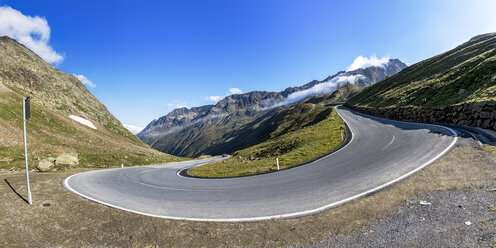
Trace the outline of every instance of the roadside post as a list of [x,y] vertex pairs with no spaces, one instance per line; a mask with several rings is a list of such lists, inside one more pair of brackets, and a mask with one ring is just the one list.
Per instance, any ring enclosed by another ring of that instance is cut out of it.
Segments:
[[280,168],[279,165],[279,161],[277,156],[276,158],[277,170],[281,169]]
[[31,118],[30,105],[30,98],[29,96],[25,98],[23,98],[23,130],[25,158],[26,182],[27,181],[28,202],[29,205],[32,205],[32,199],[30,187],[29,175],[28,160],[27,145],[27,141],[26,122]]

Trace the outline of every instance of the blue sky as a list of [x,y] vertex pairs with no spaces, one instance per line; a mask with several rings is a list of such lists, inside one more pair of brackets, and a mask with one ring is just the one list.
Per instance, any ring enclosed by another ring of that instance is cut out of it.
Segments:
[[[8,6],[29,18],[40,17],[36,23],[44,27],[41,32],[50,36],[43,40],[46,44],[35,44],[55,67],[69,74],[82,75],[95,85],[87,87],[123,123],[142,127],[178,106],[196,106],[215,103],[208,100],[207,96],[225,96],[232,87],[245,92],[256,90],[280,91],[290,86],[302,85],[314,79],[322,79],[348,67],[357,56],[388,56],[412,64],[452,48],[478,34],[496,31],[496,1],[296,1],[292,0],[208,1],[64,1],[60,0],[40,1],[17,1],[0,0],[0,6]],[[0,21],[0,36],[3,29]]]

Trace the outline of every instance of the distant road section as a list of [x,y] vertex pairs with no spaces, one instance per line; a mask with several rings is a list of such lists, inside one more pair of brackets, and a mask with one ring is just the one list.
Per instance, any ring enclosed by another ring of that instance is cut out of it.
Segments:
[[435,125],[397,121],[367,116],[342,107],[336,107],[337,111],[351,129],[352,139],[348,144],[339,150],[323,158],[305,165],[273,173],[239,178],[217,179],[200,179],[181,176],[177,173],[183,169],[219,160],[223,158],[215,158],[153,166],[91,171],[73,175],[64,180],[63,184],[69,190],[90,200],[123,210],[151,216],[172,219],[183,219],[197,221],[219,221],[223,222],[258,221],[275,218],[289,218],[316,213],[379,190],[412,174],[445,154],[457,142],[457,133],[452,129]]

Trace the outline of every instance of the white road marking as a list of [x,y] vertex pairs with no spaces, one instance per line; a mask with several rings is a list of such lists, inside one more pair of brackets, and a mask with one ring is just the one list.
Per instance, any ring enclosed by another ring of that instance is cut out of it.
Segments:
[[145,186],[150,187],[167,190],[176,191],[204,191],[208,192],[215,191],[224,191],[226,190],[216,189],[194,189],[178,188],[174,188],[158,186],[153,185],[144,183],[138,183]]
[[[339,201],[328,204],[318,208],[293,213],[277,215],[256,217],[240,218],[194,218],[171,216],[151,214],[139,211],[133,210],[118,206],[98,200],[75,191],[68,183],[71,177],[78,175],[76,174],[68,177],[63,181],[63,185],[70,191],[82,197],[104,205],[122,210],[147,216],[168,219],[207,222],[251,222],[287,218],[292,218],[314,214],[318,213],[345,203],[365,196],[378,191],[402,180],[410,176],[436,160],[448,152],[456,143],[458,139],[457,133],[452,129],[448,127],[433,124],[419,123],[425,125],[439,127],[449,130],[454,135],[454,139],[448,147],[436,156],[422,165],[411,171],[389,182],[383,184],[374,188]],[[396,122],[411,123],[411,122],[400,121],[392,120]],[[379,119],[390,120],[384,118],[374,117]]]
[[145,170],[139,173],[140,174],[146,173],[146,172],[154,170],[157,170],[159,168],[155,168],[153,169]]
[[390,143],[383,148],[382,150],[384,150],[388,147],[393,143],[395,139],[395,135],[393,135],[393,137]]

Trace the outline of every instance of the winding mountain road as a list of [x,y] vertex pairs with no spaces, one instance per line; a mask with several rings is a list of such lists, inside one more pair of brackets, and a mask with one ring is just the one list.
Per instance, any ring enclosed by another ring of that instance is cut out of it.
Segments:
[[379,190],[412,174],[445,154],[457,142],[457,135],[454,130],[441,126],[419,123],[403,122],[373,117],[358,113],[342,107],[336,107],[338,112],[348,125],[353,135],[349,143],[337,151],[312,163],[286,170],[261,175],[226,179],[200,179],[180,176],[178,172],[183,169],[218,160],[223,158],[215,158],[153,166],[112,169],[93,171],[76,174],[65,179],[63,183],[67,189],[85,198],[116,208],[150,216],[174,219],[184,219],[196,221],[219,221],[223,222],[246,221],[257,221],[275,218],[288,218],[316,213]]

